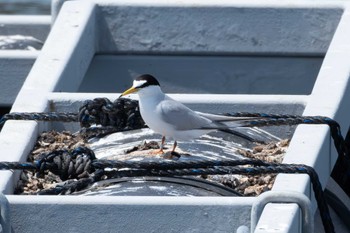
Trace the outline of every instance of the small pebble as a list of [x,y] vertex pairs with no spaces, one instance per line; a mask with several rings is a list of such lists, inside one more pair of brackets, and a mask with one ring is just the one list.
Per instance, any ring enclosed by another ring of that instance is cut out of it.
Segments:
[[250,195],[257,193],[255,191],[255,187],[254,186],[250,186],[246,188],[245,187],[244,194],[244,195],[248,196],[252,196]]

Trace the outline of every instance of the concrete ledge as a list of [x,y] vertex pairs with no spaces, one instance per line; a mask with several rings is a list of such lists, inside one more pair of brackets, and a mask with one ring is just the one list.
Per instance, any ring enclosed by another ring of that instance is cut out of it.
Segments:
[[[217,96],[215,101],[205,103],[213,96],[174,96],[180,98],[189,98],[187,104],[193,103],[192,107],[215,112],[221,110],[231,111],[233,105],[236,112],[242,108],[257,111],[286,113],[291,112],[299,113],[303,111],[303,115],[324,115],[339,121],[343,130],[348,127],[350,116],[347,103],[350,98],[349,79],[350,36],[349,15],[350,5],[343,3],[329,4],[323,3],[297,2],[283,3],[270,2],[263,5],[259,2],[231,3],[224,1],[219,4],[195,1],[185,3],[175,2],[165,3],[142,1],[129,2],[125,1],[75,1],[65,3],[57,19],[44,47],[17,98],[12,110],[20,112],[38,112],[75,107],[81,100],[81,95],[59,94],[59,92],[76,92],[80,86],[94,55],[99,53],[160,54],[188,54],[195,55],[222,54],[226,55],[247,54],[322,55],[327,51],[324,61],[310,96],[252,96],[243,101],[242,96]],[[326,184],[336,157],[330,140],[329,131],[326,126],[299,126],[294,135],[284,162],[303,163],[314,167],[320,176],[322,184]],[[40,131],[58,127],[58,125],[16,121],[6,123],[0,136],[0,149],[1,159],[8,161],[8,156],[17,161],[24,160],[35,138]],[[266,206],[257,227],[262,233],[274,228],[275,232],[296,232],[300,225],[298,211],[293,204],[289,205],[274,204]],[[308,178],[303,175],[279,175],[273,189],[302,192],[312,199],[313,196]],[[87,208],[91,199],[63,197],[19,197],[10,195],[10,202],[17,208],[26,208],[20,202],[36,203],[43,206],[47,200],[57,203],[67,200],[72,200],[80,210]],[[5,178],[0,181],[0,189],[8,194],[12,191],[11,180],[16,178],[7,172]],[[166,215],[176,209],[167,209],[181,203],[185,199],[179,198],[174,202],[158,198]],[[54,206],[51,217],[54,218],[61,213],[63,220],[67,212],[73,212],[74,208],[65,206],[59,214],[60,204]],[[124,205],[122,210],[134,217],[139,212],[131,205]],[[138,222],[148,230],[155,225],[143,217]],[[18,227],[18,232],[32,232],[33,223],[27,229]],[[69,229],[79,230],[73,222],[67,219]],[[201,224],[193,220],[199,217],[195,214],[186,222]],[[153,202],[146,198],[142,202],[149,208]],[[240,213],[231,215],[241,224]],[[216,199],[208,199],[214,209],[217,204]],[[103,215],[99,215],[93,220],[103,222]],[[239,206],[242,199],[232,199]],[[118,198],[112,199],[119,206]],[[24,216],[18,215],[17,223]],[[233,229],[226,224],[226,231]],[[225,37],[221,38],[219,33],[224,33]],[[171,229],[164,226],[163,231]],[[211,223],[218,228],[217,222]],[[195,202],[198,198],[189,198]],[[175,221],[183,219],[177,216]],[[213,228],[208,228],[208,232],[212,232]],[[197,229],[206,230],[196,225]],[[299,80],[301,86],[304,80]],[[276,222],[280,223],[276,228]]]
[[[229,229],[232,233],[241,225],[249,225],[250,211],[254,198],[210,197],[197,198],[185,197],[96,197],[84,197],[84,205],[76,205],[81,201],[82,197],[73,196],[55,197],[40,197],[12,196],[8,196],[11,206],[12,224],[14,232],[37,232],[38,228],[42,232],[49,232],[55,229],[54,232],[175,232],[227,232]],[[45,221],[42,220],[45,215]]]

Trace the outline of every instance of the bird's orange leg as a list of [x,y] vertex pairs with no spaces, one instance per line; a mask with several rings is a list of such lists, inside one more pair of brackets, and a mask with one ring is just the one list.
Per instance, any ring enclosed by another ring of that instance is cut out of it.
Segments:
[[162,136],[162,138],[160,148],[159,153],[164,153],[163,149],[164,147],[165,140],[165,136]]
[[165,140],[165,136],[162,136],[161,144],[160,145],[160,149],[159,150],[155,150],[149,153],[154,154],[162,154],[165,152],[163,151]]
[[177,141],[174,141],[172,152],[174,152],[177,146]]

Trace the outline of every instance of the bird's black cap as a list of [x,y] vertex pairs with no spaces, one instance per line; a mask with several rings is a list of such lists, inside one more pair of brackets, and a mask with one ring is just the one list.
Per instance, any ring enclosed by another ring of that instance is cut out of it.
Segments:
[[138,88],[142,88],[144,87],[153,85],[160,86],[160,85],[156,78],[149,74],[144,74],[135,79],[138,81],[142,81],[143,80],[147,82],[145,83],[141,86]]

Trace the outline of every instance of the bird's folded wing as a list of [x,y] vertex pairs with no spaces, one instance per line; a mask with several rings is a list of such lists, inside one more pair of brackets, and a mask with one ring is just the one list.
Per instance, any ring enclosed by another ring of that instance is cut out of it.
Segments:
[[162,101],[159,106],[160,114],[162,119],[169,124],[173,125],[176,130],[218,130],[238,136],[254,142],[260,142],[249,135],[236,131],[235,128],[242,126],[242,122],[243,123],[250,120],[257,119],[254,117],[234,117],[197,112],[193,111],[184,105],[178,102],[171,99]]
[[190,109],[181,103],[174,100],[170,98],[162,101],[159,105],[158,110],[161,114],[161,118],[166,122],[171,125],[173,125],[175,129],[180,130],[205,129],[219,129],[228,128],[228,126],[222,123],[226,122],[230,122],[229,128],[233,128],[241,126],[241,123],[254,119],[250,117],[234,117],[219,115],[212,114],[200,112],[196,112]]
[[160,114],[161,118],[167,123],[173,126],[177,130],[186,130],[201,129],[205,127],[212,127],[212,120],[208,119],[203,116],[199,115],[181,103],[173,100],[169,98],[169,99],[162,101],[158,106],[157,110]]
[[197,114],[201,116],[216,122],[241,122],[253,120],[257,119],[261,119],[261,117],[239,117],[229,116],[219,115],[207,113],[200,112],[196,111]]

